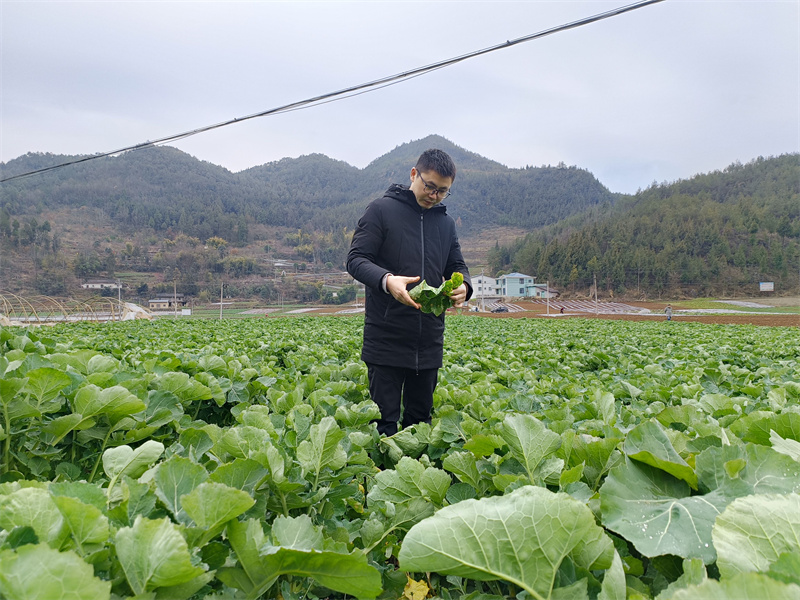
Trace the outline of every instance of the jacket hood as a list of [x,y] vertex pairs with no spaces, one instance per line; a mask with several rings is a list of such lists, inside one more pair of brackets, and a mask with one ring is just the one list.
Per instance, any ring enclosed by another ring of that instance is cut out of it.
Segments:
[[446,206],[442,204],[437,205],[429,209],[424,209],[419,205],[413,192],[406,186],[399,184],[392,184],[384,195],[393,198],[409,205],[421,212],[425,210],[434,211],[434,210],[439,211],[440,210],[446,214]]

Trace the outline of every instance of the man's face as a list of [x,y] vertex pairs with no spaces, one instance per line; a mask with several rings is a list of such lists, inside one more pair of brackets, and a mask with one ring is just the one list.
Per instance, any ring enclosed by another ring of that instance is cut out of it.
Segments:
[[413,192],[419,205],[424,209],[429,209],[441,202],[447,194],[453,182],[453,178],[449,177],[443,177],[434,171],[428,171],[424,173],[417,172],[416,168],[411,168],[411,184],[409,189]]

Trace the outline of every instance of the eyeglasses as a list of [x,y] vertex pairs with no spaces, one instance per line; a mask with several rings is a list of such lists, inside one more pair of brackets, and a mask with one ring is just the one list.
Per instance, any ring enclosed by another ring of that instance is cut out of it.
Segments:
[[441,201],[448,197],[451,193],[448,188],[438,188],[434,185],[429,183],[424,180],[419,172],[417,172],[417,175],[424,185],[424,189],[425,193],[429,194],[435,194]]

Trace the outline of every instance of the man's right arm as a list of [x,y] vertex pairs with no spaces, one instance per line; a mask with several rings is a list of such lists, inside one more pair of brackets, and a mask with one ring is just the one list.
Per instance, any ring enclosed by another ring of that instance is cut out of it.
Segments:
[[359,221],[353,236],[347,259],[347,272],[358,281],[369,287],[384,291],[389,291],[384,288],[385,277],[390,274],[389,270],[376,264],[377,258],[384,240],[384,234],[378,208],[372,203],[367,208]]

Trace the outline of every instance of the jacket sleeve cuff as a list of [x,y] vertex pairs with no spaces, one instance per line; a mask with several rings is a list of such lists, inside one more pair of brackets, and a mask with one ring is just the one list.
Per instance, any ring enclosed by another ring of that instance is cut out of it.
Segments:
[[387,273],[382,277],[381,282],[381,287],[383,291],[383,292],[388,294],[389,292],[387,288],[388,277],[392,275],[391,273]]

